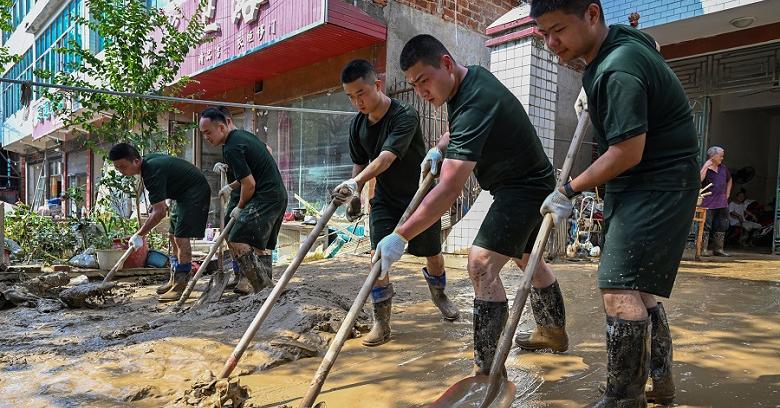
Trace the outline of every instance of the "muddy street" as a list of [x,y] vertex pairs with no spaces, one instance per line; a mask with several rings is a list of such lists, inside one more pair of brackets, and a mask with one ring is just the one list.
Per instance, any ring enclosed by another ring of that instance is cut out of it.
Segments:
[[[0,405],[33,407],[118,406],[157,407],[170,403],[206,370],[218,371],[266,297],[267,291],[246,299],[227,294],[219,304],[180,315],[168,314],[153,296],[155,281],[124,282],[115,303],[96,309],[66,309],[48,314],[24,307],[0,311]],[[683,262],[672,299],[665,303],[674,337],[677,405],[694,407],[719,406],[777,407],[780,395],[780,259],[745,254],[726,260],[709,259],[701,263]],[[397,292],[392,316],[393,341],[376,348],[362,347],[358,338],[347,341],[318,399],[331,407],[415,407],[431,402],[446,388],[471,372],[471,306],[473,293],[460,257],[448,257],[448,291],[462,312],[460,321],[444,322],[431,302],[414,258],[405,259],[392,274]],[[367,271],[368,257],[348,257],[303,265],[234,372],[252,394],[246,406],[267,407],[297,406]],[[597,386],[605,378],[604,321],[594,284],[596,267],[590,263],[554,264],[565,297],[571,348],[563,354],[528,353],[513,349],[506,367],[518,390],[515,407],[578,407],[597,397]],[[518,283],[521,271],[508,267],[503,273],[505,285]],[[366,306],[357,328],[365,333],[370,322],[370,306]],[[521,319],[521,330],[533,327],[530,313]]]

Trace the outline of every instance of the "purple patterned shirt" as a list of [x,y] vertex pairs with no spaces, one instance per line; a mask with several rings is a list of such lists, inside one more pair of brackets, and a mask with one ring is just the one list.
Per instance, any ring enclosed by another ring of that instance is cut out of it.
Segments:
[[730,172],[724,164],[720,164],[718,168],[718,172],[708,169],[704,180],[702,184],[702,187],[706,186],[711,183],[714,184],[707,191],[713,193],[703,199],[701,207],[708,209],[713,209],[728,208],[728,203],[727,190],[728,182],[731,178]]

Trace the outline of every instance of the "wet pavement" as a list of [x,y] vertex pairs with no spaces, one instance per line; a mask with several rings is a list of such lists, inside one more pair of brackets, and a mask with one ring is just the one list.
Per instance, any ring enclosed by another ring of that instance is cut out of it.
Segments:
[[[7,328],[0,333],[0,406],[50,407],[91,406],[161,406],[173,399],[175,393],[187,387],[205,370],[219,371],[260,303],[222,300],[235,306],[215,309],[183,322],[165,322],[168,331],[143,325],[162,315],[151,296],[154,286],[139,287],[125,304],[96,310],[83,310],[41,314],[32,309],[0,311],[0,324]],[[744,255],[735,257],[683,263],[671,299],[664,302],[672,330],[675,349],[674,375],[678,389],[677,405],[695,407],[780,407],[780,257]],[[444,322],[428,298],[428,292],[415,259],[405,258],[393,275],[395,289],[392,341],[377,348],[362,347],[359,339],[348,340],[318,398],[330,407],[417,407],[432,402],[450,385],[471,374],[471,308],[473,293],[460,257],[448,257],[448,292],[462,312],[460,321]],[[566,302],[570,350],[562,354],[528,353],[513,349],[507,363],[509,375],[518,388],[516,407],[579,407],[598,397],[597,386],[605,379],[604,319],[595,285],[596,264],[583,262],[554,264]],[[267,360],[277,351],[272,346],[275,336],[261,331],[260,337],[235,370],[251,391],[250,406],[267,407],[297,406],[321,360],[302,351],[298,360],[270,368]],[[352,257],[303,265],[292,284],[310,286],[341,295],[333,309],[341,310],[344,299],[352,300],[367,272],[368,257]],[[507,287],[519,283],[520,270],[508,266],[502,274]],[[290,316],[279,316],[273,324],[276,335]],[[532,316],[525,313],[520,328],[531,329]],[[229,318],[214,316],[220,312],[231,313]]]

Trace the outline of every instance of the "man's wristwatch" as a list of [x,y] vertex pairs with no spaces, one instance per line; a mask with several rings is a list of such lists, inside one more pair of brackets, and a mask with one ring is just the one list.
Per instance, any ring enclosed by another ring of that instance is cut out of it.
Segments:
[[578,192],[574,191],[574,190],[568,182],[563,185],[564,193],[565,196],[570,199],[578,195]]

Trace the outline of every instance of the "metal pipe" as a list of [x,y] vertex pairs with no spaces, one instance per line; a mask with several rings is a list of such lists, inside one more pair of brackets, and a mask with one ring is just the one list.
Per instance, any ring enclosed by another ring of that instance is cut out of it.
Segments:
[[176,103],[183,103],[203,105],[216,105],[230,107],[253,109],[259,109],[271,111],[289,111],[305,113],[320,114],[347,115],[352,116],[356,112],[301,108],[285,107],[242,103],[195,99],[158,95],[139,94],[130,92],[123,92],[81,87],[54,84],[32,81],[3,78],[0,78],[0,83],[24,84],[28,84],[39,87],[61,89],[66,91],[104,94],[118,96],[132,97]]

